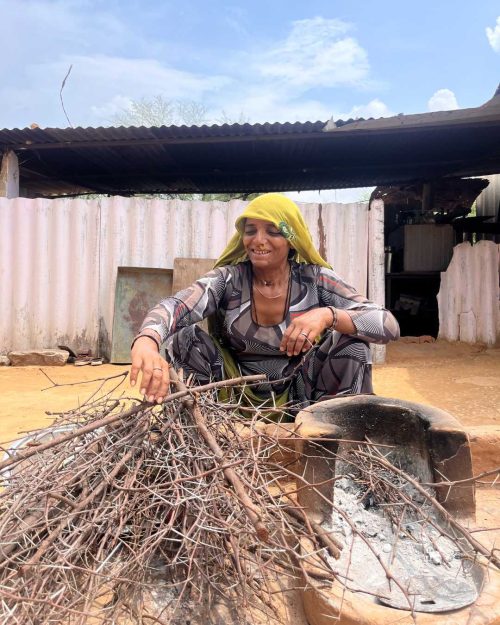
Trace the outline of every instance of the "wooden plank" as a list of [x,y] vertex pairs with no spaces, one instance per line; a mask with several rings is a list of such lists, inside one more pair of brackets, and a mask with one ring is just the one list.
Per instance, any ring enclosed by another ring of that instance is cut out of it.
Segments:
[[[174,294],[186,288],[213,268],[217,259],[201,258],[175,258],[174,263],[173,278],[172,293]],[[206,319],[198,324],[205,332],[208,332],[208,324]]]
[[173,276],[172,293],[174,294],[186,288],[213,268],[213,267],[217,259],[201,258],[175,258],[174,261]]
[[19,197],[19,169],[17,156],[13,151],[9,150],[2,155],[0,166],[0,197],[13,198]]

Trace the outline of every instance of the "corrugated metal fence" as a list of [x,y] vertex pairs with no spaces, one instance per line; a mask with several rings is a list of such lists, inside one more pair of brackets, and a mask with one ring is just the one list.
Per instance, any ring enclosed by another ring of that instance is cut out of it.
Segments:
[[490,241],[481,241],[472,246],[469,242],[461,243],[454,248],[453,256],[446,272],[441,273],[441,284],[438,296],[439,312],[439,337],[451,341],[460,341],[470,343],[482,342],[489,346],[495,345],[500,338],[500,304],[499,295],[500,245]]
[[[112,197],[98,200],[64,199],[54,200],[17,198],[8,200],[0,197],[0,353],[16,349],[50,348],[63,343],[75,349],[90,347],[95,352],[109,356],[117,266],[172,268],[175,257],[216,258],[234,231],[234,221],[246,205],[243,201],[211,202]],[[367,293],[368,251],[368,204],[302,204],[301,208],[316,245],[340,275],[363,293]]]

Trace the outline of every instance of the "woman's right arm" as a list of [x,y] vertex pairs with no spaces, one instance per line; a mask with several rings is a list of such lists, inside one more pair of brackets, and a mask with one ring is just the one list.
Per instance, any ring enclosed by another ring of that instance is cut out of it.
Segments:
[[132,365],[130,377],[131,384],[135,386],[139,373],[142,373],[141,388],[141,394],[145,395],[149,401],[156,401],[160,403],[168,392],[169,384],[168,363],[160,356],[160,346],[169,337],[182,327],[191,325],[203,319],[216,311],[225,292],[227,285],[231,280],[233,274],[226,268],[220,268],[211,271],[187,288],[164,300],[148,312],[138,334],[134,339],[132,346]]

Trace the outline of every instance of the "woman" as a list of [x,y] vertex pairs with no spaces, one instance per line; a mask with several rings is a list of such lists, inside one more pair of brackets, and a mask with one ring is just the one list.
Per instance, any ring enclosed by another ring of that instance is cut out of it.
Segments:
[[[131,384],[135,384],[138,374],[142,373],[141,393],[150,401],[161,402],[169,390],[169,363],[160,356],[160,345],[166,341],[167,359],[176,368],[182,367],[186,377],[192,373],[198,383],[263,372],[271,380],[245,392],[248,402],[262,404],[266,399],[276,406],[288,402],[298,408],[325,397],[372,392],[369,342],[382,343],[399,338],[399,327],[391,313],[364,298],[338,277],[314,247],[310,233],[296,204],[281,194],[269,193],[254,199],[236,221],[236,232],[212,271],[184,290],[164,300],[149,312],[132,346]],[[210,335],[201,330],[195,323],[210,316]]]

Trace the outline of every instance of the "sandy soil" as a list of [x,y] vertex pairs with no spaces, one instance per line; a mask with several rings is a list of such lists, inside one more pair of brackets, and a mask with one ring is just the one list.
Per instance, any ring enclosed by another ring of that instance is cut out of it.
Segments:
[[450,413],[466,426],[500,425],[500,348],[487,349],[483,346],[439,341],[431,344],[407,344],[400,342],[389,345],[386,364],[375,368],[374,379],[375,392],[379,395],[399,398],[436,406]]
[[[500,430],[500,349],[487,349],[483,347],[437,342],[430,344],[396,343],[388,347],[387,364],[374,367],[374,384],[377,395],[399,398],[436,406],[448,411],[461,421],[471,433],[475,431],[480,444],[473,446],[475,473],[498,465]],[[19,433],[39,428],[51,422],[55,413],[75,407],[100,387],[103,378],[128,372],[129,367],[111,365],[78,367],[67,365],[63,367],[44,367],[45,374],[37,367],[0,367],[0,441],[5,442],[19,437]],[[499,509],[500,495],[498,489],[484,488],[476,491],[477,511],[475,526],[482,529],[480,536],[483,543],[489,546],[498,545]],[[298,596],[283,607],[283,623],[307,625]],[[125,378],[116,393],[121,391],[126,395],[138,395]],[[105,383],[105,389],[109,389],[120,380],[116,379]],[[71,386],[53,387],[46,375],[58,384]],[[478,456],[487,463],[484,467],[477,462]],[[89,383],[75,385],[76,381]]]
[[[436,406],[450,412],[466,426],[500,426],[500,350],[462,344],[452,344],[440,341],[432,344],[398,343],[388,346],[387,363],[374,367],[374,385],[377,395],[399,398]],[[17,437],[19,433],[42,427],[54,418],[45,411],[54,413],[75,407],[97,389],[101,382],[65,386],[43,390],[52,385],[38,367],[0,367],[0,440],[4,442]],[[109,377],[128,371],[128,367],[113,365],[104,365],[97,367],[67,365],[63,367],[45,367],[44,371],[57,384],[69,384]],[[127,380],[119,387],[126,395],[136,395]],[[116,383],[115,379],[107,383],[105,389]]]

